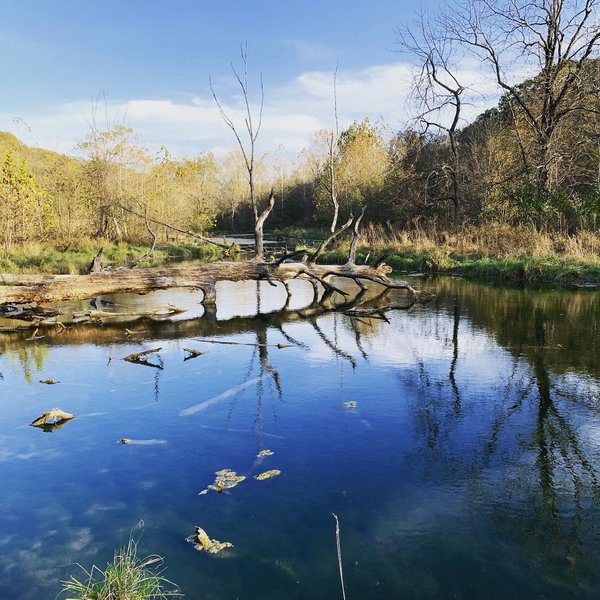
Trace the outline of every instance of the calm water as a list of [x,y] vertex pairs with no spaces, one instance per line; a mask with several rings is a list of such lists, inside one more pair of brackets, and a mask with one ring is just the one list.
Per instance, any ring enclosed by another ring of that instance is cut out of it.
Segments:
[[[281,312],[285,294],[264,284],[258,302],[255,283],[221,285],[216,313],[202,315],[199,292],[173,291],[140,297],[116,297],[119,304],[150,307],[172,302],[191,309],[174,320],[79,326],[30,342],[23,333],[0,336],[0,598],[4,600],[53,599],[60,590],[60,580],[77,571],[73,563],[106,565],[115,547],[141,519],[145,524],[140,551],[165,556],[168,575],[191,599],[340,599],[333,512],[339,516],[348,599],[433,598],[598,598],[600,579],[600,358],[600,294],[500,289],[450,279],[415,281],[438,295],[430,304],[389,312],[389,320],[357,319],[331,312],[301,318],[297,310],[310,300],[309,289],[297,281],[291,306]],[[236,547],[221,558],[200,554],[185,539],[196,525]],[[249,477],[229,493],[198,495],[224,467]],[[78,417],[48,433],[27,425],[42,412],[56,406]],[[158,369],[122,361],[125,354],[158,347]],[[295,345],[287,348],[205,344],[193,337],[230,341]],[[260,482],[250,477],[268,469],[281,469],[280,477]],[[184,362],[187,347],[204,350],[207,354]],[[120,438],[153,442],[121,446]],[[261,449],[272,449],[274,456],[256,459]],[[61,381],[52,387],[38,382],[49,377]]]

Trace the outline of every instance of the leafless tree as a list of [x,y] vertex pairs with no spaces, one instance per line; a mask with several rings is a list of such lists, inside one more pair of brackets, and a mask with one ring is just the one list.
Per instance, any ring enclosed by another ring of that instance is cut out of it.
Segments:
[[442,171],[450,180],[454,227],[458,230],[462,224],[462,214],[460,180],[460,158],[458,138],[458,128],[460,123],[462,104],[462,96],[466,88],[461,85],[456,75],[457,68],[453,61],[455,57],[455,46],[442,27],[435,21],[427,20],[423,13],[414,27],[406,27],[397,29],[397,36],[401,51],[409,53],[419,66],[413,82],[413,96],[416,101],[418,113],[416,119],[424,127],[424,134],[432,128],[444,133],[448,139],[452,158],[450,164],[442,164]]
[[269,198],[269,202],[265,210],[259,213],[256,191],[255,178],[255,172],[256,160],[255,156],[256,142],[261,129],[264,104],[264,88],[262,74],[260,78],[260,85],[261,97],[257,121],[253,120],[253,111],[251,106],[248,76],[247,44],[242,44],[240,49],[243,68],[243,73],[240,75],[232,63],[231,68],[243,94],[245,113],[244,122],[248,137],[247,144],[244,143],[232,118],[228,116],[217,96],[210,80],[211,91],[224,121],[232,130],[242,153],[248,176],[250,199],[254,219],[255,229],[254,235],[255,239],[255,255],[256,260],[262,260],[264,252],[263,231],[264,223],[268,217],[274,205],[274,195],[272,190]]
[[[450,3],[441,19],[449,39],[470,50],[490,68],[500,88],[519,111],[531,132],[534,144],[535,180],[538,196],[552,188],[550,173],[551,164],[561,158],[552,147],[553,137],[559,125],[572,112],[596,110],[583,102],[583,94],[578,93],[586,61],[596,55],[600,47],[600,0],[457,0]],[[535,76],[535,85],[518,85],[526,75]]]
[[337,108],[337,75],[338,67],[336,66],[333,77],[333,94],[334,104],[335,132],[331,130],[328,142],[329,154],[329,177],[328,190],[334,211],[330,230],[333,234],[336,229],[339,212],[339,202],[337,196],[335,163],[336,159],[336,152],[339,142],[339,126]]

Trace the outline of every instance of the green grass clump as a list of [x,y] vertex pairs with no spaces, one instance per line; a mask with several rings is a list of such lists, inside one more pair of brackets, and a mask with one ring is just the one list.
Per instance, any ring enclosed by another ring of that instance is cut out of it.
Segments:
[[66,593],[65,600],[156,600],[183,596],[177,586],[162,576],[161,572],[153,570],[162,564],[162,558],[156,555],[151,555],[144,558],[138,557],[137,541],[131,534],[127,544],[115,551],[113,561],[103,570],[94,565],[89,571],[79,565],[84,575],[80,580],[72,575],[69,580],[63,582],[63,593]]

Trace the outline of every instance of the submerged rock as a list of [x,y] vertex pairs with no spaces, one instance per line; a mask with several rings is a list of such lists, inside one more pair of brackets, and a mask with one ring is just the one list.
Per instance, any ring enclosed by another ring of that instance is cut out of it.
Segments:
[[36,419],[30,425],[36,427],[41,427],[45,425],[54,425],[59,423],[63,423],[74,418],[75,418],[75,414],[67,413],[58,408],[53,408],[52,410],[44,412]]
[[200,526],[195,526],[195,534],[186,538],[186,541],[193,543],[196,550],[206,552],[210,554],[218,554],[224,549],[233,547],[233,544],[229,542],[221,542],[214,539],[210,539],[207,533]]
[[260,481],[268,479],[277,476],[281,474],[281,470],[273,469],[254,476],[254,479]]
[[257,454],[257,458],[265,457],[274,455],[274,452],[268,449],[264,449]]
[[233,488],[246,479],[246,477],[242,475],[237,475],[236,472],[229,469],[222,469],[222,470],[215,472],[216,477],[214,482],[205,489],[198,493],[201,495],[207,494],[210,489],[220,493],[224,490]]

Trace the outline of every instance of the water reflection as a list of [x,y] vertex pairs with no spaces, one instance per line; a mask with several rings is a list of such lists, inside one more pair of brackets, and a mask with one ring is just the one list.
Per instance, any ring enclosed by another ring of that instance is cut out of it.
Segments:
[[[595,553],[600,539],[599,496],[600,434],[598,353],[600,300],[596,294],[495,288],[442,278],[422,283],[437,294],[433,303],[411,307],[401,293],[359,293],[362,312],[353,314],[356,302],[333,296],[315,298],[312,287],[299,288],[292,298],[264,283],[237,286],[235,296],[220,295],[216,309],[193,318],[159,322],[144,318],[133,324],[74,325],[59,335],[27,343],[19,333],[4,337],[0,366],[7,395],[0,475],[8,490],[1,501],[0,529],[8,536],[0,552],[0,598],[17,598],[26,580],[34,597],[50,597],[42,582],[31,580],[14,556],[30,557],[51,580],[65,560],[91,561],[109,554],[120,532],[141,518],[154,525],[150,538],[169,563],[169,574],[192,598],[195,589],[211,590],[213,597],[286,598],[329,598],[338,593],[333,538],[327,522],[332,511],[341,516],[348,589],[361,598],[420,597],[592,598],[600,579]],[[26,423],[41,394],[32,374],[61,367],[61,360],[71,360],[70,373],[49,373],[64,383],[43,389],[44,401],[59,400],[79,415],[72,425],[48,436],[29,437]],[[257,452],[267,447],[276,450],[270,466],[281,468],[283,475],[269,484],[241,485],[230,495],[198,499],[197,490],[223,466],[254,474]],[[207,529],[234,541],[238,553],[227,562],[204,564],[181,541],[200,517]],[[58,555],[33,545],[48,529],[43,506],[63,509]],[[128,353],[161,346],[153,371],[117,359]],[[61,486],[37,467],[40,461],[69,461]],[[201,357],[184,363],[181,352],[184,347],[208,349]],[[168,441],[157,445],[117,445],[119,438]],[[206,337],[244,345],[202,346]],[[91,387],[74,388],[78,376]],[[149,385],[157,402],[148,402]]]

